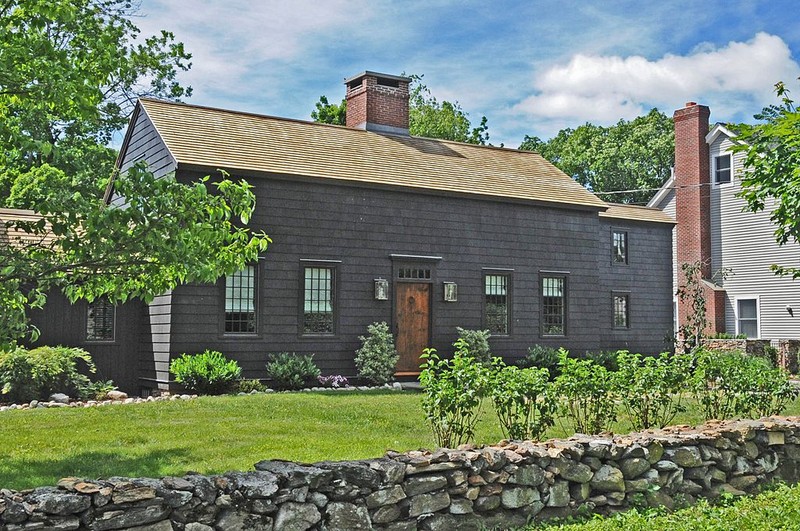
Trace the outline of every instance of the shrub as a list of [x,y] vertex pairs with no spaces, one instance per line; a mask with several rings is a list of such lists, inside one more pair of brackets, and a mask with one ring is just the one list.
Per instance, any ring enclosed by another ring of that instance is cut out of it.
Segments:
[[586,351],[581,357],[584,359],[590,360],[603,367],[610,372],[616,372],[619,368],[617,357],[618,355],[618,351]]
[[596,434],[608,430],[616,415],[615,398],[616,385],[613,377],[607,369],[590,359],[581,359],[569,358],[567,350],[561,349],[559,353],[561,374],[555,382],[556,390],[563,400],[562,406],[563,414],[572,423],[573,431],[588,434]]
[[483,364],[475,363],[469,352],[469,346],[462,338],[455,342],[456,351],[452,359],[441,359],[435,349],[426,349],[421,357],[423,361],[419,378],[424,391],[422,406],[427,419],[431,426],[438,446],[452,448],[472,439],[474,435],[474,429],[479,417],[480,406],[488,384],[487,369]]
[[93,382],[83,389],[80,395],[80,398],[86,400],[98,400],[96,401],[106,400],[109,392],[114,391],[118,389],[111,379],[104,381],[100,380],[100,381]]
[[319,376],[318,379],[319,383],[324,387],[329,388],[338,388],[347,387],[349,384],[347,378],[341,375],[330,375],[328,376]]
[[664,427],[671,423],[677,414],[687,409],[681,402],[683,393],[689,382],[690,360],[689,356],[664,353],[657,357],[643,357],[639,354],[633,354],[626,351],[619,351],[617,358],[619,370],[615,375],[622,406],[626,412],[635,430]]
[[395,348],[394,339],[386,322],[370,324],[367,329],[368,336],[359,336],[362,346],[356,352],[355,363],[358,370],[358,375],[378,385],[382,385],[392,381],[399,356]]
[[275,390],[299,390],[313,386],[317,382],[320,375],[320,370],[313,361],[313,355],[300,355],[285,352],[272,355],[270,360],[266,365],[267,376],[272,379],[271,384]]
[[489,392],[504,434],[507,438],[519,440],[539,440],[548,428],[554,424],[554,417],[558,403],[549,380],[548,370],[544,368],[520,368],[516,366],[507,366],[498,358],[494,358]]
[[257,379],[241,379],[236,382],[236,388],[237,392],[242,393],[250,393],[254,391],[261,393],[265,392],[267,388],[262,382]]
[[456,329],[460,340],[463,341],[464,349],[465,354],[479,362],[487,364],[491,362],[492,357],[488,340],[491,336],[489,330],[470,330],[457,327]]
[[31,350],[20,348],[7,352],[0,352],[0,391],[9,400],[15,402],[28,402],[35,399],[46,400],[52,393],[63,393],[73,397],[82,397],[90,383],[89,377],[79,372],[79,363],[84,363],[88,372],[93,373],[97,370],[88,352],[78,348],[42,346]]
[[779,350],[771,345],[765,345],[763,352],[763,357],[767,359],[773,367],[778,367],[780,362],[779,357]]
[[202,353],[193,355],[184,353],[180,357],[173,360],[170,365],[170,372],[175,376],[175,380],[183,385],[188,391],[205,395],[215,395],[222,394],[232,391],[241,374],[241,369],[236,361],[227,359],[223,354],[217,351],[206,350]]
[[548,370],[550,380],[553,381],[560,375],[559,360],[559,349],[554,348],[541,345],[534,345],[528,349],[528,355],[517,362],[517,366],[524,368],[530,367],[537,368],[544,368]]

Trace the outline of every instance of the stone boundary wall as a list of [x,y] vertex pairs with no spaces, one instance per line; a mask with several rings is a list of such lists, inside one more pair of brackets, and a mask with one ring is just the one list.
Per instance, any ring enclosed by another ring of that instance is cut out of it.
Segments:
[[539,443],[504,441],[493,447],[464,446],[454,450],[391,452],[379,459],[306,465],[280,461],[261,461],[252,472],[231,472],[216,476],[190,475],[157,479],[110,478],[105,480],[62,479],[57,486],[18,492],[0,489],[0,531],[56,530],[227,531],[241,529],[274,531],[321,530],[474,530],[523,526],[528,520],[567,516],[580,510],[607,513],[642,504],[671,506],[726,492],[736,494],[752,492],[775,478],[797,482],[800,462],[800,417],[773,417],[755,421],[711,422],[696,428],[681,426],[620,436],[579,436]]

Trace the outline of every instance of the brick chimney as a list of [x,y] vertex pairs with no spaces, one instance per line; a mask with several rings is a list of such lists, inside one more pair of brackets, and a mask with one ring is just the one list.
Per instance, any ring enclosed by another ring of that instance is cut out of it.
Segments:
[[[724,290],[715,287],[712,281],[711,246],[710,157],[706,136],[709,130],[710,108],[689,101],[685,107],[674,112],[675,148],[675,164],[674,168],[676,197],[676,242],[679,285],[684,283],[681,264],[698,262],[702,264],[701,275],[704,280],[708,326],[707,333],[725,332]],[[690,311],[690,301],[679,301],[679,323],[684,324]]]
[[354,128],[365,129],[371,131],[404,135],[409,135],[409,88],[410,78],[367,71],[345,80],[346,90],[346,126]]

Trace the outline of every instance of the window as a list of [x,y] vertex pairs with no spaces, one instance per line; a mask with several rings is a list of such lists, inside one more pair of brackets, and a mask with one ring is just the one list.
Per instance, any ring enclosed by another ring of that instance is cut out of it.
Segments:
[[115,306],[104,298],[99,298],[88,304],[86,318],[86,341],[114,341],[115,337]]
[[224,332],[229,333],[256,333],[256,289],[255,266],[249,265],[239,271],[225,278],[225,315]]
[[612,295],[613,307],[613,328],[620,329],[626,329],[630,327],[629,314],[629,294],[621,293],[615,293]]
[[484,274],[484,294],[485,328],[489,330],[493,335],[509,335],[509,293],[510,275],[506,274]]
[[714,182],[717,184],[731,183],[731,155],[729,154],[714,157]]
[[543,336],[564,336],[566,332],[566,277],[562,276],[543,276],[541,280],[542,296],[542,319],[541,323]]
[[626,231],[614,230],[612,234],[612,260],[614,264],[628,264],[628,235]]
[[755,297],[750,299],[737,299],[737,334],[744,334],[749,338],[759,338],[758,327],[758,301]]
[[334,302],[333,298],[334,274],[334,267],[304,267],[304,279],[303,334],[334,334]]

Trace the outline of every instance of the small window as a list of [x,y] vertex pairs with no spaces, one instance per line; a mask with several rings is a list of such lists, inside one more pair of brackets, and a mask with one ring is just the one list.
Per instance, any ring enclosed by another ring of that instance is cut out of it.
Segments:
[[334,267],[304,267],[304,279],[303,334],[334,334]]
[[431,269],[427,268],[421,268],[403,267],[398,270],[398,279],[408,279],[427,280],[431,279]]
[[612,234],[612,260],[614,264],[628,264],[628,235],[626,231],[614,230]]
[[229,333],[256,333],[256,287],[255,268],[252,264],[225,278],[225,317],[224,332]]
[[566,278],[562,276],[543,276],[541,280],[542,298],[541,303],[542,311],[541,332],[543,336],[562,336],[566,335]]
[[629,315],[630,317],[629,308],[629,294],[618,293],[614,293],[612,297],[613,303],[613,327],[616,329],[626,329],[630,327]]
[[714,182],[717,184],[731,183],[731,157],[730,153],[725,155],[714,157],[715,164],[714,165]]
[[486,274],[484,277],[484,302],[485,322],[484,326],[494,335],[509,335],[509,300],[510,276],[506,274]]
[[115,337],[115,306],[104,298],[99,298],[88,304],[86,318],[86,341],[114,341]]
[[737,334],[744,334],[749,338],[759,338],[758,327],[758,302],[756,298],[750,299],[737,299]]

